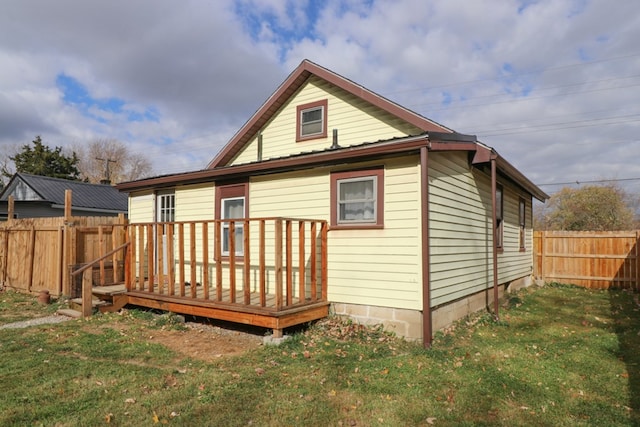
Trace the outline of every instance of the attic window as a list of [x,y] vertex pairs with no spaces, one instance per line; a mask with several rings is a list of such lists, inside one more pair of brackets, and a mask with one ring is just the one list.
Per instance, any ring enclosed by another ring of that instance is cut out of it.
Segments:
[[327,134],[327,106],[328,104],[327,99],[297,106],[297,124],[296,141],[302,141],[310,139],[326,138]]

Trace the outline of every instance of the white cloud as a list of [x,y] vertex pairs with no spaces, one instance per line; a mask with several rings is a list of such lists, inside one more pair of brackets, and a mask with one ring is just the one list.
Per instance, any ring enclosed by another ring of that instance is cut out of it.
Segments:
[[[477,134],[536,182],[586,180],[607,177],[640,177],[640,165],[630,153],[638,152],[640,65],[640,4],[633,0],[617,0],[615,7],[606,1],[562,0],[518,1],[330,0],[326,2],[282,0],[197,1],[101,2],[27,0],[5,4],[0,19],[0,99],[0,148],[27,143],[40,133],[46,143],[58,145],[100,138],[119,138],[152,159],[159,174],[202,168],[303,58],[308,58],[457,131]],[[108,117],[108,124],[99,123],[64,103],[54,81],[61,72],[78,80],[94,98],[118,98],[126,103],[122,113],[93,112]],[[129,121],[128,113],[155,110],[158,121]],[[640,182],[629,185],[640,194]]]

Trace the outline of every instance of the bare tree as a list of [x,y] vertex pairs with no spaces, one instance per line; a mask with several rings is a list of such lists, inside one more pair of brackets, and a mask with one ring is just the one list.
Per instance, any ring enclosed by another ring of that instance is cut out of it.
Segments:
[[77,147],[76,151],[80,160],[79,165],[80,172],[82,179],[86,179],[90,182],[97,183],[107,180],[113,183],[117,183],[139,179],[150,176],[153,173],[151,164],[147,158],[140,154],[131,152],[127,146],[120,141],[113,139],[99,139],[91,142],[85,146]]
[[534,227],[538,229],[575,231],[579,230],[598,231],[604,231],[627,230],[633,228],[634,215],[637,204],[637,196],[627,194],[622,188],[614,184],[606,185],[590,185],[575,189],[565,187],[551,196],[547,204],[537,209],[534,213]]

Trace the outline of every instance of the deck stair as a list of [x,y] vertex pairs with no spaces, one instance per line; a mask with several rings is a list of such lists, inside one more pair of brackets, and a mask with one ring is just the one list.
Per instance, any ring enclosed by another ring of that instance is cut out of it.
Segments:
[[[115,312],[121,309],[127,304],[126,287],[124,284],[114,284],[103,286],[92,286],[92,311],[98,311],[102,313],[109,312]],[[71,317],[82,317],[82,298],[74,298],[69,301],[69,308],[59,310],[60,313]]]

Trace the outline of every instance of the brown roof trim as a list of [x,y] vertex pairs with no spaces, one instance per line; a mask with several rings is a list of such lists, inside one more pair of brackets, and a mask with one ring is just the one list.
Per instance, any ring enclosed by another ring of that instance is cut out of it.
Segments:
[[331,71],[305,59],[301,63],[242,127],[207,166],[208,170],[226,165],[242,148],[276,113],[280,108],[307,80],[310,76],[314,75],[356,96],[393,115],[417,127],[423,131],[452,132],[452,130],[426,118],[387,99]]
[[249,176],[279,172],[297,170],[305,168],[326,165],[345,160],[353,161],[371,157],[377,157],[385,155],[391,155],[419,149],[429,143],[427,134],[385,142],[381,142],[313,153],[304,155],[281,158],[264,161],[197,171],[156,177],[135,181],[121,183],[115,186],[119,191],[133,191],[212,181],[219,179],[232,179]]
[[496,165],[499,169],[522,187],[538,200],[544,203],[550,196],[543,191],[526,177],[517,169],[502,157],[496,153]]
[[346,161],[350,162],[414,152],[418,152],[421,147],[427,147],[431,151],[465,151],[474,153],[474,164],[489,162],[490,158],[497,158],[497,168],[537,199],[543,202],[550,197],[540,189],[513,166],[489,147],[474,141],[474,136],[455,134],[451,135],[433,132],[429,134],[325,151],[233,166],[222,167],[178,174],[162,176],[118,184],[116,189],[127,192],[220,180],[236,179],[285,171],[290,171],[333,164]]

